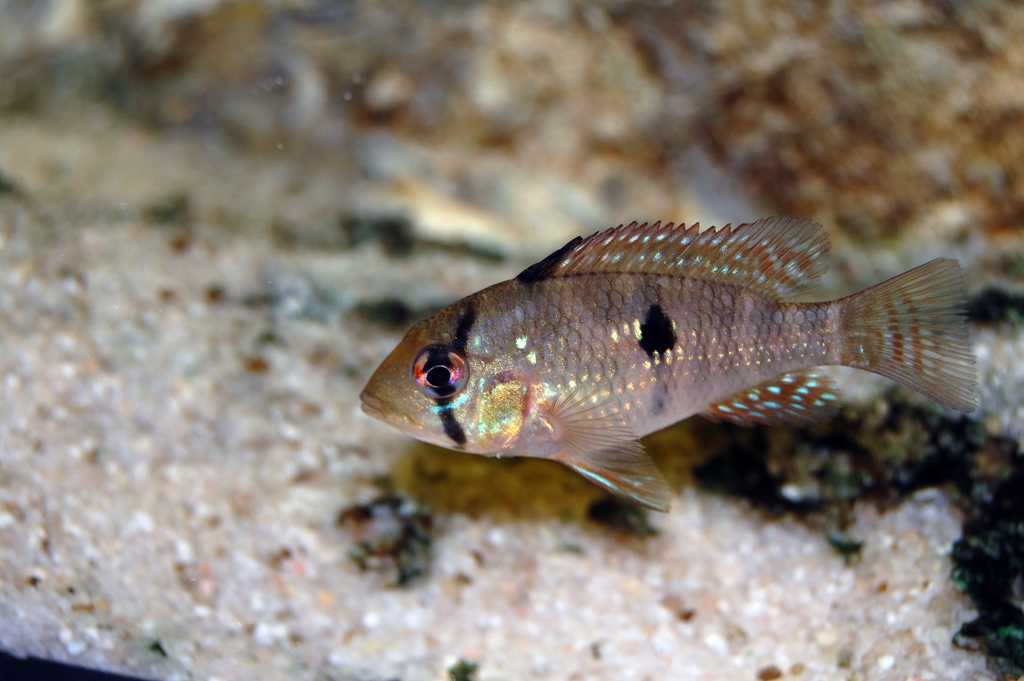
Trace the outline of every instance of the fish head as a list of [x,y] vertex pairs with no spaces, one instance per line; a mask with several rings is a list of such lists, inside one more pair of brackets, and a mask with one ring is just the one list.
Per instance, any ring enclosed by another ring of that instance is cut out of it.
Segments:
[[[501,454],[520,433],[527,414],[529,386],[524,375],[506,358],[467,349],[465,341],[455,341],[444,316],[440,313],[436,317],[416,325],[374,372],[360,396],[363,412],[419,440],[462,451],[484,454]],[[481,343],[471,343],[478,351]]]

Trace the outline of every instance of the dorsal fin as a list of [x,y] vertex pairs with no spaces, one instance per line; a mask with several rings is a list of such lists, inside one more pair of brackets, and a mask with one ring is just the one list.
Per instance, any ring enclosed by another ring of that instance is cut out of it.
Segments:
[[551,277],[554,269],[558,267],[564,257],[574,250],[583,241],[582,237],[577,236],[566,244],[542,260],[527,268],[518,275],[517,279],[524,283],[531,283]]
[[729,225],[700,232],[699,223],[691,226],[655,223],[650,225],[634,223],[600,232],[583,239],[574,240],[519,275],[519,281],[530,283],[549,278],[595,273],[665,274],[733,284],[765,291],[781,298],[791,296],[807,288],[828,269],[829,237],[818,224],[810,220],[790,217],[771,217],[733,227]]

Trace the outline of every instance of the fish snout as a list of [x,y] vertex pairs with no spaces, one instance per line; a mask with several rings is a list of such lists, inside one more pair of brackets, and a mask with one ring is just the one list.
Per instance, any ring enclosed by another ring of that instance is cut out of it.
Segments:
[[364,414],[400,429],[406,432],[421,427],[421,423],[412,415],[396,409],[385,400],[365,389],[360,395],[361,407]]
[[360,395],[361,408],[364,413],[379,420],[384,420],[383,403],[375,396],[367,390],[364,389]]

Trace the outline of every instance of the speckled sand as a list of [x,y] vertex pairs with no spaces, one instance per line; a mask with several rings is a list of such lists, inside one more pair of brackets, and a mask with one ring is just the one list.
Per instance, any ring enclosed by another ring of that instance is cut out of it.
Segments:
[[[651,517],[662,533],[647,540],[628,538],[583,519],[583,508],[599,494],[554,463],[491,461],[423,447],[359,413],[357,394],[369,373],[400,336],[357,321],[348,313],[358,300],[398,294],[415,303],[443,302],[514,273],[523,262],[495,265],[430,249],[395,261],[371,243],[348,252],[282,248],[263,230],[229,231],[207,220],[258,221],[273,206],[292,205],[298,218],[312,223],[329,193],[302,166],[240,158],[184,140],[161,141],[138,131],[84,130],[9,122],[0,133],[0,165],[19,181],[25,193],[0,197],[0,649],[163,679],[369,679],[440,680],[458,658],[480,662],[477,680],[772,679],[776,669],[787,679],[989,679],[983,657],[952,647],[951,636],[973,612],[950,580],[949,550],[960,531],[960,515],[941,490],[926,490],[887,512],[862,503],[849,534],[865,541],[862,555],[847,566],[817,530],[747,509],[744,502],[682,485],[669,515]],[[353,539],[335,523],[339,510],[375,497],[383,474],[436,510],[433,574],[408,588],[393,588],[388,574],[361,573],[346,555]],[[193,236],[143,223],[139,210],[169,189],[189,192],[201,217]],[[985,376],[1006,341],[988,337],[980,354]],[[217,195],[234,213],[210,209]]]

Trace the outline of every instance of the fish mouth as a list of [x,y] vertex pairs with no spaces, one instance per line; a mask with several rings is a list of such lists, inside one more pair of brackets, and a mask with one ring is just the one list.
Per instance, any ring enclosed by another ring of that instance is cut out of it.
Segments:
[[364,390],[360,396],[361,406],[363,413],[380,420],[384,420],[383,403],[378,399]]
[[420,427],[419,421],[406,414],[400,414],[389,408],[386,402],[365,391],[360,395],[361,407],[364,414],[404,431],[410,427]]

